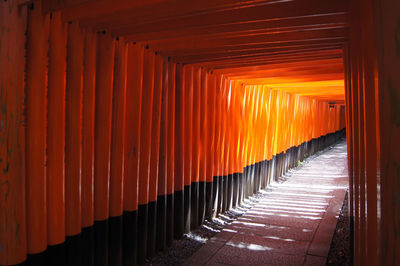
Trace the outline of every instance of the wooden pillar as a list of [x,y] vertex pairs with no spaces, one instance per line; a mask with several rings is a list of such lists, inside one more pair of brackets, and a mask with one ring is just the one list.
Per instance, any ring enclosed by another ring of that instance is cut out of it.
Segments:
[[174,199],[175,177],[175,89],[176,67],[175,63],[168,63],[168,118],[167,147],[168,151],[167,156],[167,218],[167,227],[166,242],[167,246],[171,246],[174,236]]
[[95,177],[94,188],[95,210],[95,232],[96,236],[95,257],[95,263],[98,265],[105,265],[109,261],[108,242],[108,227],[110,192],[110,164],[111,142],[111,129],[112,111],[114,60],[115,46],[115,41],[107,32],[98,33],[97,40],[96,82],[95,109],[95,166],[94,171]]
[[57,12],[53,14],[50,23],[48,76],[48,106],[47,115],[48,119],[47,132],[47,212],[48,245],[55,245],[63,243],[65,239],[65,171],[64,165],[65,155],[65,114],[66,62],[67,48],[66,50],[67,30],[66,24],[62,21],[61,14]]
[[146,47],[143,59],[143,85],[141,111],[141,133],[140,131],[141,138],[140,142],[139,179],[139,195],[138,218],[138,263],[144,263],[147,253],[148,218],[149,187],[149,181],[151,149],[152,112],[153,104],[154,77],[155,57],[154,53]]
[[148,220],[149,227],[148,236],[147,256],[150,257],[154,256],[156,252],[157,212],[158,177],[159,173],[160,140],[160,131],[161,109],[161,97],[163,81],[163,59],[156,52],[154,71],[154,84],[151,123],[151,136],[150,163],[149,186]]
[[178,63],[176,66],[175,91],[175,137],[174,144],[175,142],[174,157],[174,191],[175,189],[174,198],[174,237],[179,240],[182,237],[184,228],[184,163],[183,165],[184,157],[184,86],[184,70],[182,64]]
[[86,32],[85,39],[84,57],[83,88],[84,86],[83,95],[82,126],[82,227],[85,228],[93,226],[94,220],[94,150],[95,136],[94,132],[95,122],[95,83],[96,61],[96,35],[91,32]]
[[200,113],[202,114],[200,117],[200,140],[201,144],[199,166],[199,179],[200,183],[205,183],[205,188],[199,189],[199,219],[202,223],[206,217],[206,213],[211,212],[211,208],[208,212],[207,210],[211,207],[211,202],[206,201],[211,200],[213,193],[213,182],[207,182],[206,176],[207,156],[206,145],[207,139],[207,135],[206,130],[208,121],[207,120],[207,83],[207,73],[205,69],[201,68],[200,71]]
[[[18,1],[2,1],[0,5],[0,28],[6,30],[0,32],[1,45],[0,54],[0,110],[0,121],[1,125],[0,136],[0,165],[1,169],[0,182],[0,242],[3,247],[0,251],[0,265],[11,265],[21,263],[26,259],[27,250],[26,187],[27,179],[25,161],[27,149],[26,143],[29,133],[26,134],[26,126],[24,114],[24,109],[30,101],[33,108],[33,98],[24,100],[25,92],[25,69],[26,43],[27,7],[18,8]],[[33,74],[35,60],[30,53],[26,67],[27,73]],[[37,78],[41,79],[40,69],[38,69],[40,75],[35,77],[27,77],[27,81],[33,81]],[[28,43],[28,47],[35,47],[35,43],[31,39]],[[32,35],[34,28],[30,28],[28,34]],[[35,181],[30,172],[31,182]],[[33,83],[26,88],[32,88]],[[39,65],[43,64],[41,58]],[[44,34],[40,30],[39,35]],[[37,84],[43,84],[40,80]],[[39,45],[40,49],[45,48]],[[31,160],[30,164],[35,163]],[[31,97],[30,93],[26,95]],[[44,218],[39,216],[40,220]]]
[[205,183],[200,184],[199,179],[200,153],[201,142],[200,141],[200,116],[201,118],[200,109],[201,98],[200,91],[200,68],[194,66],[193,71],[193,107],[192,130],[192,158],[191,197],[191,228],[193,229],[198,227],[201,223],[199,220],[199,189],[205,190]]
[[137,221],[138,199],[138,187],[140,144],[140,127],[142,87],[143,77],[143,54],[144,50],[141,46],[130,43],[128,45],[127,72],[126,105],[126,120],[124,172],[123,197],[124,208],[123,227],[123,257],[124,265],[135,265],[137,258]]
[[118,38],[115,43],[114,72],[112,102],[111,144],[110,177],[110,226],[110,257],[109,264],[118,266],[122,264],[122,235],[123,226],[122,222],[123,206],[123,187],[125,143],[126,107],[126,89],[127,67],[127,45],[123,38]]
[[47,246],[47,219],[46,196],[46,105],[47,79],[47,65],[49,22],[49,16],[42,16],[40,5],[29,11],[28,29],[26,79],[26,151],[26,196],[27,204],[26,208],[27,212],[27,233],[28,253],[32,254],[43,252]]
[[184,69],[185,73],[184,80],[184,98],[183,102],[184,106],[184,152],[183,156],[184,162],[184,224],[185,233],[189,233],[190,229],[191,205],[191,192],[192,170],[192,135],[193,113],[193,68],[190,66],[185,66]]
[[162,62],[163,63],[162,70],[161,95],[160,124],[159,147],[158,177],[157,202],[157,220],[156,224],[157,228],[156,237],[156,250],[161,251],[165,250],[167,245],[166,239],[167,229],[167,199],[168,191],[167,193],[168,175],[168,108],[169,100],[168,96],[169,90],[168,83],[169,85],[169,65],[168,61],[164,59]]

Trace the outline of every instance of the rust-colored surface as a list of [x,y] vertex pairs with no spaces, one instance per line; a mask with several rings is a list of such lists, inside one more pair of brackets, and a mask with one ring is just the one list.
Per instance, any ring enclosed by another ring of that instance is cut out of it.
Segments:
[[66,45],[67,35],[67,27],[61,19],[61,13],[54,13],[50,22],[48,76],[48,93],[47,97],[48,101],[47,121],[47,182],[46,186],[47,198],[47,219],[48,241],[49,246],[63,243],[65,239],[65,169],[64,161],[65,161],[65,105],[66,79],[66,63],[67,49]]
[[82,182],[81,178],[82,168],[82,96],[83,84],[84,40],[84,33],[77,23],[71,23],[68,28],[67,61],[66,102],[66,134],[65,165],[66,211],[66,236],[73,236],[81,233],[82,221],[82,205],[81,196]]
[[0,264],[15,264],[23,262],[26,258],[27,250],[26,192],[26,126],[24,114],[24,110],[26,103],[24,88],[26,86],[24,74],[25,66],[25,47],[26,43],[25,34],[27,23],[27,7],[19,9],[16,2],[0,2],[0,101],[0,172],[0,260]]
[[28,253],[38,253],[45,250],[47,246],[47,229],[46,186],[46,137],[47,133],[46,129],[47,91],[47,62],[48,48],[49,26],[49,15],[42,16],[39,4],[35,9],[28,12],[27,43],[26,76],[26,131],[29,132],[26,136],[26,199],[27,235]]

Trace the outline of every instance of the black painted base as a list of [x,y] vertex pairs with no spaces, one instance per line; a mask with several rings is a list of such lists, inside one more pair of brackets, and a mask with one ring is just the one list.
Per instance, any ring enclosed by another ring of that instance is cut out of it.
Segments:
[[188,185],[184,187],[184,233],[189,233],[190,231],[191,219],[190,221],[191,213],[191,185]]
[[206,182],[201,181],[200,183],[199,181],[199,197],[198,204],[199,202],[198,215],[198,226],[199,226],[203,223],[205,219],[206,201]]
[[217,206],[214,203],[218,202],[217,201],[219,183],[219,179],[215,178],[214,177],[213,182],[206,182],[206,211],[205,215],[206,219],[211,219],[216,212],[216,210]]
[[190,221],[190,226],[191,230],[198,228],[199,224],[199,183],[197,182],[192,182],[191,187],[191,202]]
[[166,244],[167,246],[171,246],[173,242],[174,238],[174,194],[168,194],[167,197],[167,201],[166,220]]
[[184,230],[184,192],[183,190],[181,191],[175,191],[174,196],[174,237],[175,239],[179,239],[183,236]]
[[147,251],[148,229],[148,204],[138,205],[138,220],[137,241],[137,260],[138,264],[142,264],[145,262]]
[[157,201],[153,201],[148,203],[148,233],[147,246],[147,250],[146,257],[153,257],[156,253],[156,240],[157,220]]
[[166,245],[166,241],[167,215],[167,196],[165,195],[159,195],[157,198],[157,209],[156,230],[156,251],[163,251],[166,249],[167,243]]
[[131,211],[129,212],[124,212],[123,215],[123,266],[135,265],[137,260],[137,235],[138,215],[138,211]]
[[[108,265],[109,256],[108,241],[108,231],[109,227],[108,220],[105,220],[101,221],[95,221],[94,223],[95,239],[95,265],[104,266]],[[71,248],[76,245],[76,243],[80,241],[76,238],[76,239],[71,238],[71,245],[70,243]],[[69,249],[68,244],[68,240],[67,243],[67,250]],[[77,254],[80,251],[76,251]],[[69,254],[71,253],[67,251]],[[69,264],[72,265],[74,264]]]
[[122,216],[117,216],[119,217],[110,217],[109,220],[109,265],[115,265],[119,266],[122,265],[122,245],[123,221]]

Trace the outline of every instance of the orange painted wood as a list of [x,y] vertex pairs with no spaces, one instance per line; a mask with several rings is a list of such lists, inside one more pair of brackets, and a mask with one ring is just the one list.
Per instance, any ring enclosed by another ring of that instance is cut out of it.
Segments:
[[85,35],[84,60],[83,79],[83,86],[84,88],[82,98],[83,96],[82,119],[82,196],[82,228],[93,226],[94,220],[94,154],[95,135],[94,131],[95,125],[95,85],[97,37],[94,33],[87,31]]
[[215,35],[224,36],[235,34],[243,34],[251,32],[257,32],[261,30],[272,32],[287,30],[300,30],[309,27],[316,27],[324,25],[332,25],[333,23],[347,25],[346,17],[346,13],[336,13],[332,14],[324,14],[311,16],[295,17],[287,17],[275,20],[268,19],[260,20],[252,20],[244,22],[243,20],[227,24],[210,24],[204,19],[202,27],[180,27],[178,28],[168,24],[161,24],[157,22],[152,23],[148,23],[139,27],[132,25],[127,27],[123,26],[116,27],[114,31],[116,35],[128,35],[138,41],[147,41],[173,39],[183,37],[204,36]]
[[169,169],[168,160],[168,143],[169,117],[170,100],[168,96],[169,96],[169,80],[170,76],[169,68],[169,64],[168,60],[162,59],[162,77],[161,90],[160,129],[160,137],[159,160],[158,185],[158,195],[167,195],[168,173]]
[[173,194],[175,186],[175,175],[174,177],[175,169],[175,119],[176,115],[175,112],[176,108],[175,101],[175,87],[176,69],[176,65],[172,63],[168,63],[168,118],[167,147],[168,151],[167,158],[167,192],[169,195]]
[[221,111],[222,107],[221,106],[224,99],[223,98],[222,91],[223,93],[222,86],[222,76],[218,74],[217,78],[216,85],[216,92],[215,90],[216,95],[215,116],[215,123],[214,134],[215,138],[214,143],[215,143],[214,156],[214,163],[213,161],[214,169],[214,176],[221,176],[223,159],[222,160],[221,153],[221,145],[223,137],[221,131],[221,116],[223,115]]
[[[209,27],[211,25],[232,24],[239,21],[243,23],[251,21],[259,21],[268,18],[272,20],[279,20],[286,17],[297,17],[344,12],[347,10],[347,3],[342,0],[336,2],[330,5],[319,5],[319,2],[315,0],[306,0],[301,3],[293,2],[276,2],[252,1],[251,5],[248,2],[238,1],[221,2],[209,1],[199,3],[191,2],[180,1],[163,1],[158,4],[152,3],[142,7],[132,8],[128,7],[124,10],[117,12],[99,14],[82,20],[85,25],[95,26],[99,28],[103,28],[107,26],[111,29],[116,29],[121,28],[126,30],[118,34],[128,34],[132,27],[134,32],[140,31],[137,25],[143,24],[143,32],[149,32],[153,30],[163,31],[168,29],[185,28]],[[116,8],[109,4],[110,11]]]
[[143,48],[138,45],[129,43],[128,46],[127,71],[127,84],[126,99],[127,97],[126,114],[125,152],[124,187],[124,211],[135,211],[138,207],[138,187],[140,144],[140,134],[141,122],[140,124],[141,110],[142,84],[143,80]]
[[184,185],[189,186],[192,181],[192,163],[193,155],[192,151],[193,145],[192,147],[193,130],[192,132],[193,126],[193,68],[190,66],[185,66],[184,69],[185,72],[184,77],[184,98],[183,102],[184,106],[184,152],[183,156],[184,158]]
[[231,152],[231,150],[229,144],[230,139],[229,130],[229,122],[228,120],[230,116],[229,111],[229,99],[230,87],[229,85],[224,87],[222,92],[221,93],[223,100],[222,98],[221,105],[221,111],[220,109],[221,115],[220,120],[221,126],[221,133],[220,131],[221,138],[220,142],[221,150],[221,155],[222,159],[221,159],[223,162],[221,166],[222,168],[220,172],[221,175],[224,176],[228,175],[230,162],[229,159],[229,152]]
[[121,216],[123,212],[123,182],[125,163],[124,156],[125,152],[126,128],[126,103],[127,99],[126,96],[127,74],[127,51],[128,53],[127,45],[121,37],[115,44],[114,71],[112,106],[111,142],[111,154],[110,177],[110,216],[112,217]]
[[200,160],[201,138],[200,139],[201,131],[200,123],[201,117],[201,69],[196,66],[193,70],[193,111],[192,128],[193,132],[192,141],[192,182],[199,182],[200,172]]
[[47,136],[47,182],[46,186],[47,194],[47,236],[49,245],[54,245],[61,244],[65,239],[65,176],[65,100],[66,86],[67,26],[62,20],[60,13],[54,13],[50,21],[48,79]]
[[154,84],[155,62],[155,54],[147,48],[144,53],[143,62],[143,87],[142,92],[141,115],[140,149],[139,170],[139,204],[142,205],[147,204],[149,200],[149,188],[150,168],[151,146],[152,115],[153,111],[153,98]]
[[207,142],[206,146],[207,152],[206,179],[207,182],[212,182],[214,174],[214,167],[215,145],[215,118],[216,96],[216,74],[209,72],[208,82],[207,89],[207,110],[208,108],[207,117]]
[[66,236],[72,236],[76,235],[81,232],[82,222],[81,200],[82,142],[82,97],[83,83],[84,41],[84,33],[77,23],[73,23],[68,26],[67,61],[66,101],[66,126],[65,175],[65,183],[66,193],[65,197],[66,203]]
[[26,84],[26,130],[29,134],[26,134],[26,196],[27,203],[26,208],[28,253],[32,254],[41,252],[45,250],[47,246],[47,219],[46,196],[46,117],[47,73],[47,64],[49,28],[49,16],[43,16],[39,5],[33,10],[29,11],[28,18],[27,41]]
[[182,64],[177,63],[176,67],[175,90],[175,137],[174,144],[175,142],[174,157],[174,187],[175,191],[183,191],[184,187],[184,128],[185,130],[184,123],[184,83],[185,75],[184,70]]
[[[24,114],[24,110],[27,106],[27,99],[24,100],[25,95],[25,69],[33,73],[33,62],[26,65],[26,53],[27,7],[18,9],[16,1],[2,1],[0,5],[0,28],[5,30],[0,31],[1,46],[0,51],[0,107],[2,111],[0,115],[1,126],[0,133],[0,167],[1,171],[0,178],[0,242],[2,246],[0,253],[0,265],[11,265],[21,263],[26,259],[27,251],[27,228],[26,197],[26,154],[27,149],[26,140],[26,125],[27,118]],[[30,48],[34,44],[29,41]]]
[[109,216],[110,188],[110,165],[111,141],[112,109],[114,69],[115,41],[109,34],[99,33],[97,36],[96,74],[95,116],[95,179],[94,188],[95,210],[95,221],[99,221],[106,220]]
[[160,146],[161,108],[161,104],[163,81],[163,72],[164,62],[162,58],[158,55],[155,56],[154,77],[153,106],[151,121],[152,125],[151,132],[151,146],[150,165],[149,188],[149,201],[153,202],[157,201],[158,189],[159,164],[160,152]]
[[207,120],[209,109],[208,111],[207,105],[208,81],[208,77],[207,73],[205,69],[201,68],[200,81],[200,96],[201,100],[200,105],[200,111],[202,115],[200,117],[200,139],[201,143],[200,152],[199,180],[203,182],[206,182],[208,153],[207,146],[208,137],[207,132],[208,118]]

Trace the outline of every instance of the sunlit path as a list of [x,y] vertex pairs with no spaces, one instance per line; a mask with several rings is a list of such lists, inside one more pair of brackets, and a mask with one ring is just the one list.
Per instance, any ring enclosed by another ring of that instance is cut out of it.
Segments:
[[267,191],[261,191],[262,195],[254,206],[242,216],[209,241],[185,263],[189,265],[315,265],[325,265],[338,216],[348,187],[346,142],[341,142],[331,148],[307,160],[300,166],[286,175],[281,182],[273,183]]

